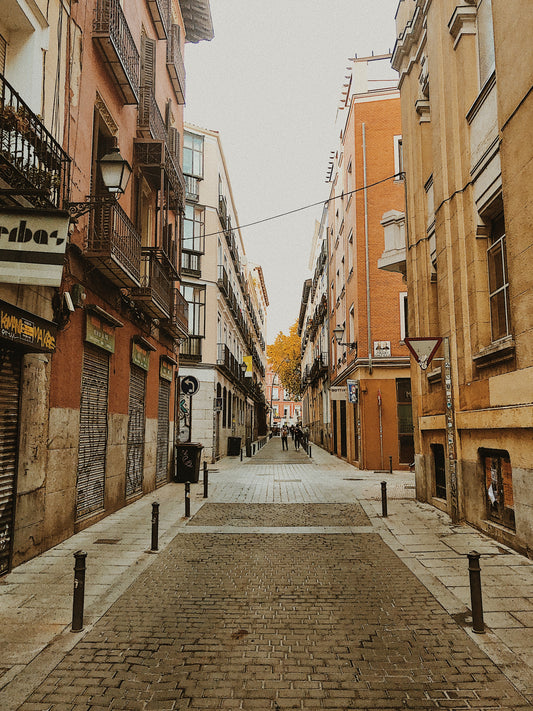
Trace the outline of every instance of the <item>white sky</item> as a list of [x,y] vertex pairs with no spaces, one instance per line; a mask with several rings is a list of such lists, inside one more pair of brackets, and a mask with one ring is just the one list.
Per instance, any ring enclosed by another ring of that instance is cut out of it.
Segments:
[[[325,183],[329,154],[336,146],[334,124],[348,57],[387,53],[395,43],[394,17],[399,0],[210,0],[215,36],[212,41],[186,45],[187,95],[186,120],[203,127],[219,131],[227,163],[239,220],[242,225],[327,199],[330,187]],[[247,257],[263,267],[270,304],[268,315],[268,343],[272,343],[280,330],[286,333],[298,317],[303,281],[310,276],[308,265],[315,222],[321,215],[321,206],[242,230]]]

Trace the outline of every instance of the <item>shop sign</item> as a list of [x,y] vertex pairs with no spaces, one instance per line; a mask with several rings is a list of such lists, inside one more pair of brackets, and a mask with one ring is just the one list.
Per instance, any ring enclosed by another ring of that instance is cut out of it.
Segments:
[[138,342],[132,340],[132,354],[131,359],[132,363],[136,365],[146,371],[150,370],[149,369],[149,356],[150,354],[148,350],[143,348]]
[[8,303],[0,301],[0,337],[6,339],[15,344],[19,344],[40,352],[54,352],[56,345],[57,329],[55,325],[35,315],[17,308]]
[[374,358],[382,358],[391,357],[391,345],[390,341],[374,341]]
[[339,400],[340,401],[345,401],[347,398],[347,386],[332,386],[330,389],[331,400],[335,401]]
[[93,313],[87,311],[86,330],[86,341],[91,343],[109,352],[114,353],[115,349],[115,334],[114,327],[110,325]]
[[17,210],[0,211],[0,282],[58,287],[61,283],[65,251],[68,238],[69,215],[65,212],[30,209],[26,210],[17,208]]
[[160,377],[165,380],[172,381],[173,377],[173,369],[171,363],[161,358],[160,361]]
[[244,356],[243,358],[243,362],[244,362],[246,366],[245,377],[249,378],[253,377],[253,357],[251,356]]

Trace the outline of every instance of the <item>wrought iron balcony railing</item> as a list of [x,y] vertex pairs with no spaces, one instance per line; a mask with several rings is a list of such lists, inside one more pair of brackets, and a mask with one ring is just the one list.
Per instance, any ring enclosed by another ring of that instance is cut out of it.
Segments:
[[87,246],[85,253],[86,258],[90,261],[115,284],[121,287],[140,287],[141,236],[127,215],[116,201],[103,201],[91,208]]
[[180,346],[179,356],[181,360],[190,360],[199,361],[202,357],[202,343],[203,337],[199,336],[189,336]]
[[170,27],[170,5],[169,0],[147,0],[148,7],[159,39],[163,39],[167,38]]
[[106,62],[109,70],[115,81],[125,104],[137,104],[139,96],[139,74],[140,70],[139,53],[137,49],[119,0],[97,0],[95,10],[93,25],[93,39],[99,47]]
[[188,314],[189,307],[188,303],[177,287],[172,289],[171,312],[169,318],[161,321],[161,326],[174,337],[181,338],[189,336]]
[[185,88],[186,74],[184,61],[180,47],[179,36],[179,26],[173,24],[170,31],[170,36],[167,42],[167,59],[166,57],[167,68],[176,96],[177,104],[185,104]]
[[135,301],[142,304],[142,309],[155,318],[170,318],[172,310],[172,282],[161,260],[162,254],[155,248],[143,248],[141,258],[141,269],[140,286],[131,290],[131,298]]
[[36,207],[51,208],[63,208],[68,198],[70,159],[40,120],[30,109],[13,87],[0,72],[0,177],[8,187],[0,189],[0,197],[5,196],[16,200],[16,196],[22,196]]
[[143,136],[158,140],[167,141],[167,127],[160,111],[152,88],[148,87],[142,87],[139,92],[138,127]]
[[195,177],[187,175],[184,175],[185,182],[186,188],[186,200],[192,202],[199,202],[199,179]]

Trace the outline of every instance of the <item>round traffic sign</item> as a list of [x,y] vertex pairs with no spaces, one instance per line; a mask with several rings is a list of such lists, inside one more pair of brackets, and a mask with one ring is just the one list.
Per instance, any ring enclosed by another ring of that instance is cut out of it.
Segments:
[[193,376],[186,376],[181,379],[181,391],[185,394],[191,396],[197,393],[199,389],[199,382],[197,378]]

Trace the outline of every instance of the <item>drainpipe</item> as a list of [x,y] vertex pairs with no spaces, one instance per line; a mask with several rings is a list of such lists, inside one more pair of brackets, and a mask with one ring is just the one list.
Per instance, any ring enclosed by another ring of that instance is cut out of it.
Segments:
[[368,216],[367,174],[366,153],[366,127],[363,122],[362,127],[363,153],[363,171],[364,193],[365,232],[365,255],[366,275],[367,309],[367,326],[368,348],[368,354],[369,374],[371,375],[373,371],[372,361],[371,318],[370,295],[369,251]]

